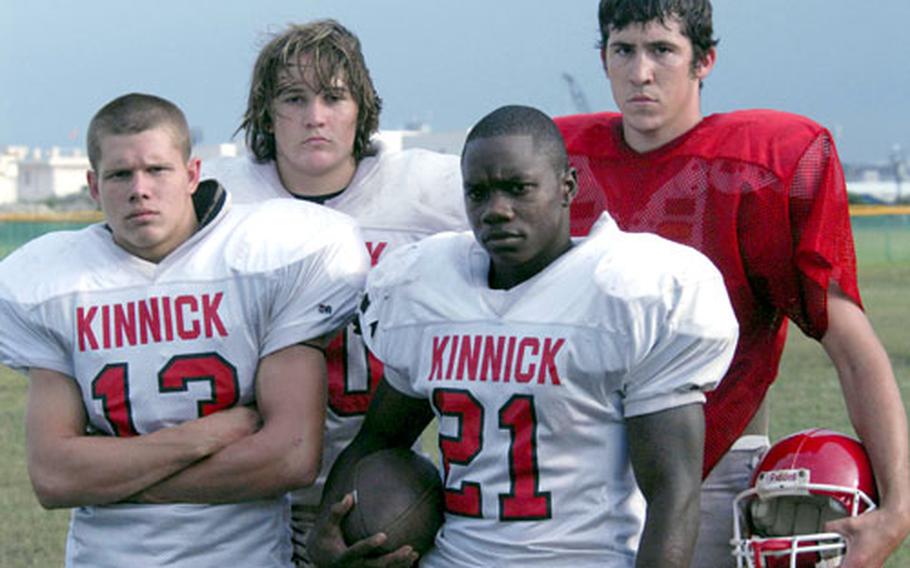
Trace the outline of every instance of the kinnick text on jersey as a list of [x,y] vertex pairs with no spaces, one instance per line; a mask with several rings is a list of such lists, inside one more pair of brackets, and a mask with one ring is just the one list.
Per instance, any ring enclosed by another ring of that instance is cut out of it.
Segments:
[[212,294],[169,296],[155,297],[121,303],[76,307],[76,314],[79,351],[106,349],[173,341],[176,337],[181,340],[192,340],[200,337],[211,338],[215,336],[226,337],[228,333],[218,312],[223,296],[223,291]]
[[537,384],[545,384],[548,377],[551,383],[557,386],[561,384],[555,360],[565,342],[565,338],[550,338],[482,335],[447,335],[432,337],[432,366],[425,380],[431,381],[438,380],[507,382],[530,383],[536,376]]

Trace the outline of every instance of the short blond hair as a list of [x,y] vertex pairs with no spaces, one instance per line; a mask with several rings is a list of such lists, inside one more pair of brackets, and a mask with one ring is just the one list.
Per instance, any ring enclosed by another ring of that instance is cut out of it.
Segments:
[[158,96],[139,93],[130,93],[116,98],[104,105],[92,118],[87,133],[87,152],[92,169],[96,171],[101,160],[101,141],[105,136],[135,134],[163,126],[171,129],[176,147],[180,149],[187,162],[191,156],[191,142],[188,124],[184,113],[173,103]]

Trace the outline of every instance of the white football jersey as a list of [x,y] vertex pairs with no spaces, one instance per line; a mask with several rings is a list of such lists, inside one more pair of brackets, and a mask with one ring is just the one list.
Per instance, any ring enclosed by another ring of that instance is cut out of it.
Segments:
[[737,326],[719,271],[699,252],[652,235],[623,233],[606,215],[592,232],[542,272],[507,291],[488,288],[489,258],[470,233],[438,235],[394,252],[370,272],[360,323],[368,346],[385,365],[388,383],[408,396],[427,399],[439,421],[439,445],[445,489],[446,521],[421,566],[633,566],[643,520],[643,503],[631,470],[624,419],[705,400],[703,392],[713,388],[723,375],[736,346]]
[[[354,313],[368,267],[368,256],[355,222],[347,216],[310,204],[274,200],[255,206],[224,207],[218,216],[157,264],[132,256],[114,243],[106,226],[100,223],[79,231],[50,233],[23,246],[0,263],[0,362],[15,368],[49,368],[76,379],[91,427],[110,436],[142,435],[236,405],[255,402],[254,376],[260,359],[282,348],[324,335],[346,325]],[[66,552],[67,566],[290,566],[289,500],[280,498],[224,505],[122,505],[80,507],[73,510]]]
[[[323,204],[354,217],[361,228],[373,265],[388,251],[438,232],[467,229],[459,157],[418,149],[389,153],[377,142],[378,153],[361,159],[350,185],[340,194]],[[328,354],[329,376],[329,402],[321,473],[315,485],[294,492],[294,502],[314,506],[319,504],[325,479],[338,454],[348,445],[359,429],[368,406],[372,391],[382,374],[382,366],[369,355],[360,337],[350,325],[344,337],[333,342]],[[274,162],[259,163],[248,156],[224,158],[203,164],[203,177],[214,177],[234,196],[235,202],[254,202],[273,197],[293,198],[282,184]]]

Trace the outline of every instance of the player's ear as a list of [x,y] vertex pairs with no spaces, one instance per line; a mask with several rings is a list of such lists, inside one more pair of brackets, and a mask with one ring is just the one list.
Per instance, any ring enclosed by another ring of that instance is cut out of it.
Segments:
[[188,188],[190,189],[189,193],[195,193],[200,181],[201,173],[201,159],[193,157],[187,163]]
[[87,170],[86,177],[90,195],[95,202],[100,205],[100,194],[98,186],[98,180],[96,172],[92,170]]
[[700,81],[704,81],[710,73],[712,71],[715,64],[717,55],[716,48],[712,47],[706,52],[704,57],[698,63],[695,68],[695,77]]
[[607,62],[606,50],[606,46],[604,44],[599,50],[602,67],[608,79],[609,77],[609,72]]
[[576,195],[578,189],[576,168],[570,167],[563,173],[562,186],[563,194],[562,207],[569,207],[569,206]]

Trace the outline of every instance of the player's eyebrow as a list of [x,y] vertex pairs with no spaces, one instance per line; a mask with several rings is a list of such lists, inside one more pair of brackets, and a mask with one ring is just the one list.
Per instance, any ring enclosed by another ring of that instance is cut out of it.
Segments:
[[290,92],[301,93],[311,90],[307,85],[295,80],[290,80],[283,82],[279,82],[276,89],[276,94],[282,95]]

